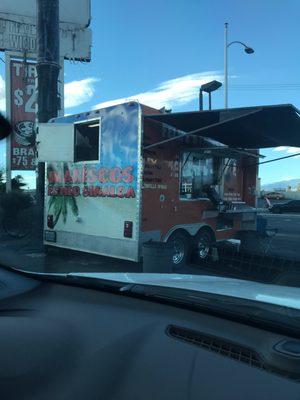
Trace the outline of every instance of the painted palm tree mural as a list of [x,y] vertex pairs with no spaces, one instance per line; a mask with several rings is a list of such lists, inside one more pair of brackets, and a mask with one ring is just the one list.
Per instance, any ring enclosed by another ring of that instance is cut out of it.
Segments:
[[[66,223],[68,215],[69,209],[76,218],[79,214],[76,198],[73,196],[65,196],[59,195],[57,196],[51,196],[48,205],[48,214],[52,212],[54,216],[53,221],[53,227],[55,227],[61,216],[63,223]],[[63,171],[64,175],[69,172],[68,164],[64,162],[63,167]],[[55,171],[51,163],[48,167],[48,174]]]

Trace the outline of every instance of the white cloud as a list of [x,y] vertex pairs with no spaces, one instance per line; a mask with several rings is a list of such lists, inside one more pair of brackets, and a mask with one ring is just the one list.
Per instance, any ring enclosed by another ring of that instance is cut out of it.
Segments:
[[[222,81],[222,77],[217,71],[210,71],[202,73],[198,73],[187,75],[160,83],[150,91],[132,95],[127,98],[121,98],[97,104],[94,108],[99,108],[121,103],[130,100],[136,100],[144,104],[157,108],[165,107],[170,108],[186,104],[198,97],[198,92],[201,85],[214,79]],[[65,108],[67,109],[78,106],[91,100],[95,91],[95,84],[99,79],[90,77],[85,79],[68,82],[64,86]],[[5,112],[5,80],[0,75],[0,110]]]
[[289,148],[286,146],[280,146],[273,148],[273,151],[285,151]]
[[121,98],[100,103],[94,106],[94,108],[101,108],[121,103],[125,101],[136,100],[144,104],[158,109],[163,107],[172,108],[177,106],[186,104],[195,99],[198,95],[200,86],[212,80],[222,80],[222,76],[217,73],[219,72],[209,71],[208,72],[191,74],[174,79],[162,82],[153,89],[143,93],[132,95],[126,98]]
[[70,108],[78,106],[89,101],[93,97],[95,89],[94,88],[94,84],[99,80],[95,78],[87,78],[82,80],[72,81],[64,85],[65,108]]
[[[273,151],[282,152],[283,152],[282,156],[287,156],[295,154],[300,153],[300,147],[295,147],[283,146],[279,146],[275,148],[274,147]],[[300,155],[297,155],[293,158],[300,158]]]
[[1,75],[0,76],[0,110],[1,112],[5,112],[6,108],[6,102],[5,85],[5,81]]
[[287,153],[293,154],[298,153],[300,153],[300,147],[290,147],[287,149]]
[[[82,80],[68,82],[64,86],[65,104],[65,108],[70,108],[75,107],[84,103],[88,101],[93,97],[95,89],[94,88],[94,84],[99,80],[95,78],[87,78]],[[5,81],[0,74],[0,111],[5,113],[6,106],[5,85]]]

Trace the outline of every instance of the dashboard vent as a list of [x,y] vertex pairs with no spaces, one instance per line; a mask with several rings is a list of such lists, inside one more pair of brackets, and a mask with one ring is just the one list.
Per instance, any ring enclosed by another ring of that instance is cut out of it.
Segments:
[[[219,337],[212,336],[196,331],[181,327],[171,325],[167,327],[166,333],[171,337],[202,348],[244,363],[252,367],[258,368],[267,372],[285,377],[285,378],[300,382],[300,376],[298,371],[293,371],[294,367],[289,370],[282,369],[282,365],[279,367],[272,366],[265,363],[262,357],[258,353],[251,349],[230,341],[220,339]],[[293,341],[293,351],[295,346]],[[281,345],[284,342],[280,342]]]
[[216,337],[203,334],[199,332],[193,331],[185,328],[174,326],[169,326],[167,329],[167,334],[170,336],[188,343],[193,344],[208,350],[233,359],[264,370],[268,370],[258,353],[257,353],[251,349],[242,346],[231,342],[222,340]]

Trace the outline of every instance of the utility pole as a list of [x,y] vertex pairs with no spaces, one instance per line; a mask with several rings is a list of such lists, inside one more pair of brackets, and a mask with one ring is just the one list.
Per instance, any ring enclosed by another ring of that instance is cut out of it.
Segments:
[[[37,114],[39,123],[47,122],[52,118],[57,116],[59,107],[58,94],[58,79],[60,67],[59,34],[59,0],[37,0],[37,68],[38,90],[38,112]],[[37,190],[37,197],[38,203],[42,210],[44,206],[45,169],[45,163],[38,163]]]
[[236,44],[242,45],[246,54],[252,54],[254,53],[254,49],[250,47],[243,42],[239,41],[233,41],[229,43],[228,42],[228,23],[225,23],[224,28],[224,90],[225,97],[224,98],[225,108],[228,108],[228,49],[231,45]]
[[224,93],[225,99],[224,97],[225,108],[228,108],[228,23],[225,23],[224,28],[224,90],[225,88]]

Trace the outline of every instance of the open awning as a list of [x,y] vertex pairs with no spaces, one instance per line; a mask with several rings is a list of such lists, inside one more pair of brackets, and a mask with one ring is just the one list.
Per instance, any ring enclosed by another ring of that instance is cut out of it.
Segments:
[[[158,143],[159,144],[175,140],[188,135],[196,135],[213,139],[233,148],[253,149],[283,146],[287,146],[300,147],[300,114],[299,110],[289,103],[284,105],[275,105],[213,110],[161,114],[144,116],[145,119],[150,119],[159,123],[165,124],[183,132],[182,134]],[[152,147],[152,145],[146,147]]]
[[[193,145],[191,147],[185,143],[184,148],[185,150],[196,151],[200,154],[200,153],[205,157],[209,157],[213,156],[226,158],[237,159],[246,156],[256,158],[265,158],[265,156],[257,152],[257,150],[247,150],[239,148],[233,148],[229,146],[217,141],[210,138],[200,136],[202,140],[200,147]],[[175,133],[176,135],[180,134],[177,130]],[[182,135],[185,132],[180,131]],[[148,147],[147,145],[143,148],[145,149]]]
[[237,159],[238,159],[245,156],[252,157],[257,159],[261,158],[265,158],[265,156],[253,151],[241,149],[237,149],[226,146],[222,147],[206,148],[205,147],[198,149],[197,150],[198,153],[202,153],[204,157],[205,156],[209,157],[213,156],[226,158]]

